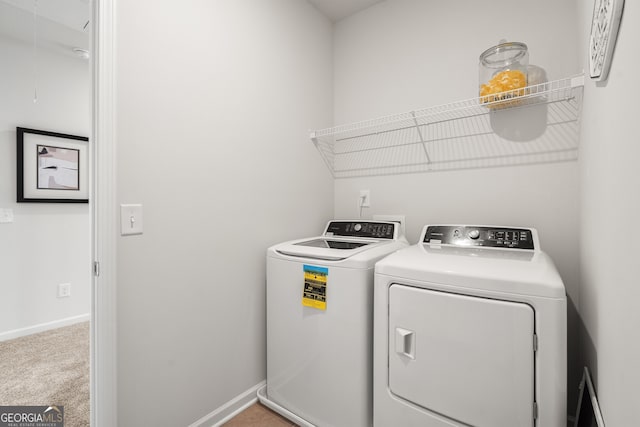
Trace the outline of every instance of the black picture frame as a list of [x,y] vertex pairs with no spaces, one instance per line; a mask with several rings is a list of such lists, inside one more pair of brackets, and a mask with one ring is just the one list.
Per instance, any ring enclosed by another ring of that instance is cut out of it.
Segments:
[[73,135],[28,128],[16,127],[17,169],[17,203],[89,203],[89,138],[83,136]]

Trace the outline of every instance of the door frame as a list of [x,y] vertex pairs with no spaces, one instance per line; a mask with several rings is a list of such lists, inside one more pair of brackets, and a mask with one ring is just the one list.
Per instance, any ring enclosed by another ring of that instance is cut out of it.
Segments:
[[92,5],[91,59],[92,89],[92,162],[93,170],[91,175],[92,197],[91,211],[92,219],[92,259],[94,263],[94,272],[92,276],[91,331],[91,427],[109,427],[117,425],[117,383],[116,354],[117,335],[116,312],[116,238],[117,234],[115,160],[115,0],[93,0]]

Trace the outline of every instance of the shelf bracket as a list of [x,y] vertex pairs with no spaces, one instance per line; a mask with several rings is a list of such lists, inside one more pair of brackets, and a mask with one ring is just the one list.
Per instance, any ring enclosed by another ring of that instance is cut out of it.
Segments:
[[578,75],[571,77],[571,87],[574,88],[584,86],[584,75],[582,74],[583,75]]
[[423,137],[422,133],[420,129],[420,125],[418,124],[416,116],[415,111],[411,111],[411,116],[413,117],[413,121],[415,125],[418,134],[427,160],[427,164],[430,164],[431,162],[426,146],[426,142]]

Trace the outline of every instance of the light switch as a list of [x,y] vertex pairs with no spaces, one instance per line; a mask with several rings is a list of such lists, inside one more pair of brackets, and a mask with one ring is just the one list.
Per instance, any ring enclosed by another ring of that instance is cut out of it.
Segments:
[[143,212],[141,204],[120,204],[121,212],[121,236],[143,234]]
[[12,209],[4,208],[0,208],[0,223],[12,223],[14,220],[13,210]]

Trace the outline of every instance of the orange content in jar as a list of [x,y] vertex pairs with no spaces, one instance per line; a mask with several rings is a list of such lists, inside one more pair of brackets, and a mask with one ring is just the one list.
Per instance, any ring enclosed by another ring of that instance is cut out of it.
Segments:
[[505,94],[500,96],[495,96],[495,94],[520,89],[526,87],[527,83],[525,74],[519,70],[506,70],[498,73],[486,84],[482,84],[480,90],[481,102],[484,103],[501,100],[524,94],[524,91],[518,91],[514,93]]

